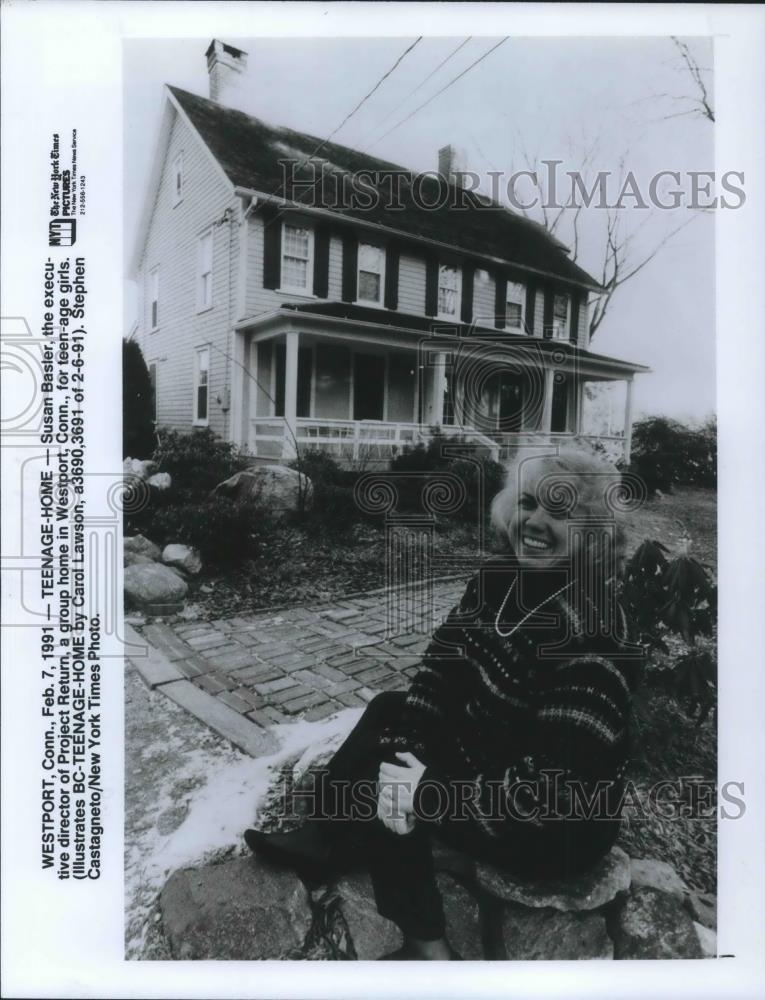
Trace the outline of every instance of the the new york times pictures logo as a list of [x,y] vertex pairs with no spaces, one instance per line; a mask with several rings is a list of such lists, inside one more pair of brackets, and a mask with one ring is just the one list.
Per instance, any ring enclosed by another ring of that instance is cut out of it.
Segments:
[[73,246],[76,240],[76,221],[72,219],[54,219],[49,224],[49,246],[53,247],[66,246]]
[[50,215],[53,217],[49,223],[49,247],[70,247],[76,243],[77,225],[74,215],[84,213],[84,177],[79,178],[79,200],[78,194],[77,159],[77,132],[73,129],[70,148],[71,160],[70,166],[62,168],[62,152],[59,133],[53,133],[50,155],[51,166],[50,177]]

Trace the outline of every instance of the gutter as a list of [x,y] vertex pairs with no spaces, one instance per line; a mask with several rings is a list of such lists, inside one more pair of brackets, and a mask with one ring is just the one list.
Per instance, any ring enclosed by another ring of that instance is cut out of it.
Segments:
[[[416,331],[409,328],[317,313],[303,312],[288,308],[279,308],[240,321],[235,324],[236,331],[255,330],[281,319],[289,321],[290,326],[300,325],[300,319],[328,326],[367,330],[377,333],[394,333],[416,340],[415,346],[425,339],[439,336],[423,331]],[[609,370],[625,375],[646,374],[652,372],[649,367],[588,352],[584,349],[564,342],[559,342],[567,347],[566,360],[601,368],[597,375]],[[554,341],[518,336],[515,344],[522,346],[553,344],[545,353],[552,353],[560,345]],[[468,341],[464,338],[450,338],[460,343],[474,343],[501,349],[502,345],[489,337],[482,338],[479,334]]]

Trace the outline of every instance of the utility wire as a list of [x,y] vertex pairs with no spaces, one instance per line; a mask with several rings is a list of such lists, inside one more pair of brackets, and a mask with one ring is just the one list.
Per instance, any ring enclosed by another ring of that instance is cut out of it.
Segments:
[[448,62],[471,40],[473,36],[468,36],[461,42],[443,59],[438,64],[421,82],[409,92],[403,100],[399,103],[380,120],[372,131],[361,141],[363,143],[399,110]]
[[[388,77],[393,73],[403,60],[422,40],[423,36],[418,36],[412,44],[407,47],[394,63],[383,75],[370,90],[345,117],[342,121],[325,139],[321,140],[311,153],[304,157],[302,162],[298,164],[296,171],[302,168],[322,150],[343,127],[360,109],[379,88]],[[284,180],[275,191],[270,193],[277,196],[284,186]]]
[[412,118],[443,93],[508,40],[508,36],[506,36],[498,42],[467,67],[408,115],[372,143],[370,148],[377,144]]

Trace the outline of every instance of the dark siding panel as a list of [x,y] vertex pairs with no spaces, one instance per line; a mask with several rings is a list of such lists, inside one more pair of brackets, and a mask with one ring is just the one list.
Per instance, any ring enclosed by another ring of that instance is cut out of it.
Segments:
[[475,274],[475,267],[471,264],[467,263],[463,265],[462,273],[461,308],[461,318],[463,323],[470,324],[473,320],[473,298]]
[[399,267],[400,254],[399,249],[395,244],[390,244],[386,250],[385,281],[384,303],[386,308],[393,310],[398,309]]
[[278,289],[281,282],[281,246],[282,220],[277,210],[267,205],[263,210],[264,232],[264,260],[263,287],[269,289]]
[[504,329],[506,324],[506,319],[507,279],[505,273],[497,272],[495,276],[495,320],[494,324],[497,329]]
[[532,283],[528,283],[526,287],[525,320],[526,331],[528,335],[534,335],[534,324],[536,300],[536,286]]
[[578,340],[578,332],[580,301],[580,294],[578,290],[573,290],[571,298],[570,323],[569,338],[572,344],[577,344]]
[[358,244],[357,237],[353,234],[344,234],[343,241],[342,284],[342,299],[346,302],[354,302],[357,297],[357,278]]
[[553,332],[553,313],[554,291],[553,287],[549,286],[545,286],[544,291],[543,333],[544,339],[551,339]]
[[431,255],[426,258],[426,280],[425,303],[425,313],[429,316],[436,316],[438,308],[438,281],[439,267],[437,258]]
[[328,227],[320,225],[315,229],[314,242],[314,269],[313,292],[317,297],[327,298],[328,294],[329,260],[329,249],[330,235]]

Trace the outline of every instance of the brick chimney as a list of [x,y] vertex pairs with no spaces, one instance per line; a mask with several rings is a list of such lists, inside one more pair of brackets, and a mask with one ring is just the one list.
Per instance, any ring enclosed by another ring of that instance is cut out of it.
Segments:
[[447,181],[460,187],[464,187],[464,177],[459,175],[467,171],[467,155],[465,149],[449,144],[438,150],[438,173]]
[[247,53],[239,49],[213,38],[205,54],[209,76],[209,96],[211,100],[230,108],[245,111],[246,98],[243,92],[243,82],[246,76],[247,62]]

